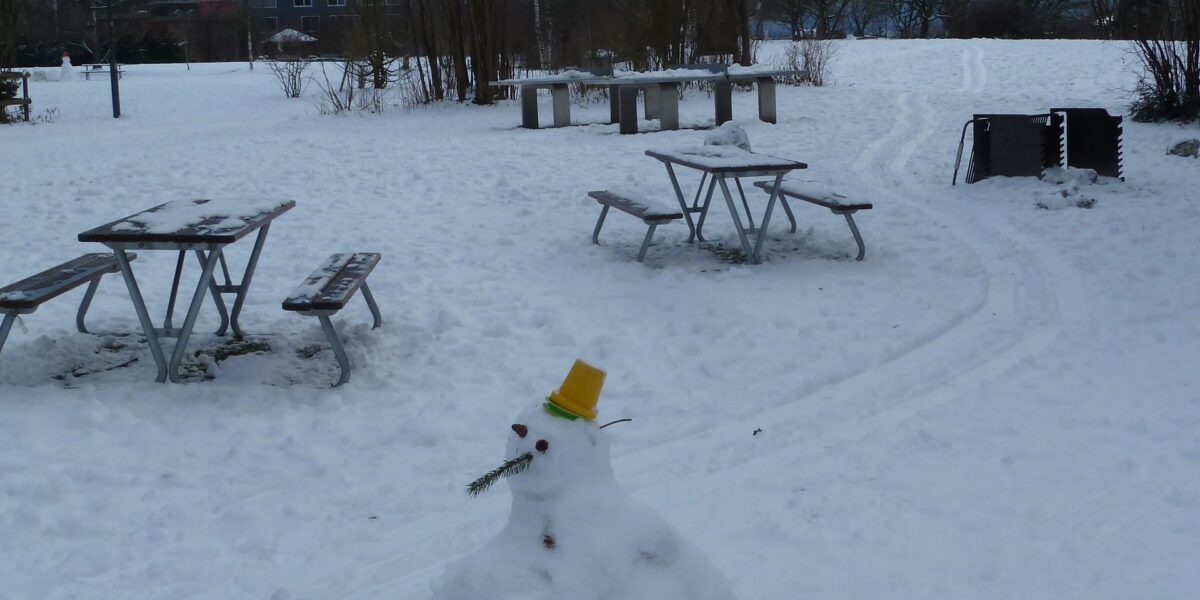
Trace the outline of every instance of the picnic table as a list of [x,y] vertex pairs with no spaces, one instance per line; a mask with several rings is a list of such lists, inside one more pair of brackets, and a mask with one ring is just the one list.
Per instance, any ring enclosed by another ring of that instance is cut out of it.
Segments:
[[[716,188],[720,188],[734,223],[746,260],[754,264],[761,263],[761,253],[774,207],[780,197],[780,186],[785,175],[794,170],[808,168],[805,163],[752,152],[733,146],[704,145],[663,150],[647,150],[645,154],[662,162],[665,166],[682,213],[690,230],[689,241],[696,239],[703,241],[703,228]],[[742,186],[741,178],[773,177],[769,199],[757,226]],[[675,165],[699,171],[703,174],[691,206],[685,197],[674,169]],[[743,223],[729,186],[730,178],[735,183],[748,223]],[[708,188],[702,203],[700,197],[708,181]],[[699,213],[699,219],[693,222],[692,213]],[[788,216],[794,227],[794,218],[788,209]]]
[[570,126],[569,84],[608,85],[610,102],[610,123],[619,123],[621,134],[638,133],[636,103],[639,92],[645,95],[644,107],[646,119],[660,119],[660,130],[677,130],[679,126],[678,114],[679,86],[688,81],[714,81],[714,109],[717,126],[732,119],[732,87],[734,83],[752,83],[757,84],[760,120],[777,123],[775,77],[795,75],[795,71],[723,65],[685,65],[654,72],[608,72],[571,70],[545,77],[491,81],[490,86],[512,85],[521,87],[522,128],[539,129],[537,89],[551,89],[554,128]]
[[[111,63],[87,63],[80,65],[81,70],[86,80],[90,80],[91,74],[110,74]],[[123,78],[125,63],[117,63],[117,71],[118,79]]]
[[[181,382],[179,368],[206,293],[212,297],[221,322],[217,335],[224,335],[229,327],[238,338],[243,336],[238,319],[272,221],[295,206],[294,201],[244,201],[196,199],[169,202],[78,234],[80,242],[100,242],[112,250],[129,292],[135,310],[158,369],[157,381]],[[178,255],[163,327],[154,327],[130,263],[130,250],[161,250],[176,251]],[[183,323],[180,327],[174,327],[172,321],[183,265],[189,251],[193,252],[201,265],[202,270]],[[223,249],[256,231],[258,234],[240,283],[233,284]],[[177,341],[169,361],[162,350],[162,339],[174,337]],[[235,294],[232,311],[226,310],[222,294]],[[223,274],[224,284],[218,284],[214,274],[219,265]]]

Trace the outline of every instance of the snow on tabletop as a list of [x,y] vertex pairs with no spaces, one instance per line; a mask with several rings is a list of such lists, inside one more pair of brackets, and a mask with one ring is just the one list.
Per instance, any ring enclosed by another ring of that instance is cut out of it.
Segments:
[[246,220],[277,209],[287,203],[280,200],[255,200],[217,199],[204,202],[196,200],[183,200],[171,201],[155,209],[137,214],[112,226],[113,231],[139,231],[154,234],[164,234],[177,232],[215,218],[223,219],[206,227],[209,231],[225,231],[240,228],[247,224]]
[[28,295],[23,291],[11,291],[9,292],[0,292],[0,301],[19,301],[28,298]]
[[656,152],[703,166],[707,168],[752,168],[766,164],[775,164],[789,160],[763,154],[753,153],[734,146],[709,146],[683,146],[665,149],[651,149]]
[[614,73],[614,79],[623,80],[653,79],[664,78],[721,78],[721,73],[703,69],[676,68],[674,69],[666,69],[655,71],[637,72],[639,71],[620,71]]
[[772,67],[767,65],[757,64],[748,66],[744,66],[739,64],[734,64],[729,66],[727,70],[730,75],[742,75],[772,72],[778,72],[782,70],[777,67]]

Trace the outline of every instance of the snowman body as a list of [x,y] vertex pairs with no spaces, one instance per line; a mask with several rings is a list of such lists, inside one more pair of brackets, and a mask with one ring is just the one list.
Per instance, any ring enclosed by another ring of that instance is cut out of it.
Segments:
[[60,81],[69,81],[74,80],[75,76],[71,60],[68,54],[64,52],[62,59],[62,65],[60,71]]
[[522,412],[509,438],[506,459],[530,453],[534,456],[526,470],[507,479],[513,495],[510,517],[506,527],[479,550],[451,565],[434,586],[434,600],[642,600],[735,600],[735,596],[728,582],[695,546],[682,539],[660,515],[629,497],[618,485],[611,466],[609,439],[594,423],[581,419],[573,421],[550,415],[538,404]]

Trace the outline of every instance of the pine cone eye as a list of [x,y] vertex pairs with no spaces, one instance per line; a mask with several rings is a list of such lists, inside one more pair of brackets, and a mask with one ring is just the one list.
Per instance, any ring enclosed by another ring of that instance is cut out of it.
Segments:
[[539,452],[545,453],[548,449],[548,443],[545,439],[541,439],[536,442],[535,447]]
[[528,432],[527,426],[520,424],[513,424],[511,427],[514,432],[521,438],[525,438]]

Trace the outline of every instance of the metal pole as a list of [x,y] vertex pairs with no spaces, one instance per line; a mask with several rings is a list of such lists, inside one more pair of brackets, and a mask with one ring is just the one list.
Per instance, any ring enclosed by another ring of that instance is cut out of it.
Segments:
[[108,0],[107,5],[107,11],[110,63],[110,80],[112,100],[113,118],[119,118],[121,113],[120,109],[119,76],[116,49],[116,41],[113,34],[113,27],[112,4],[114,0]]

